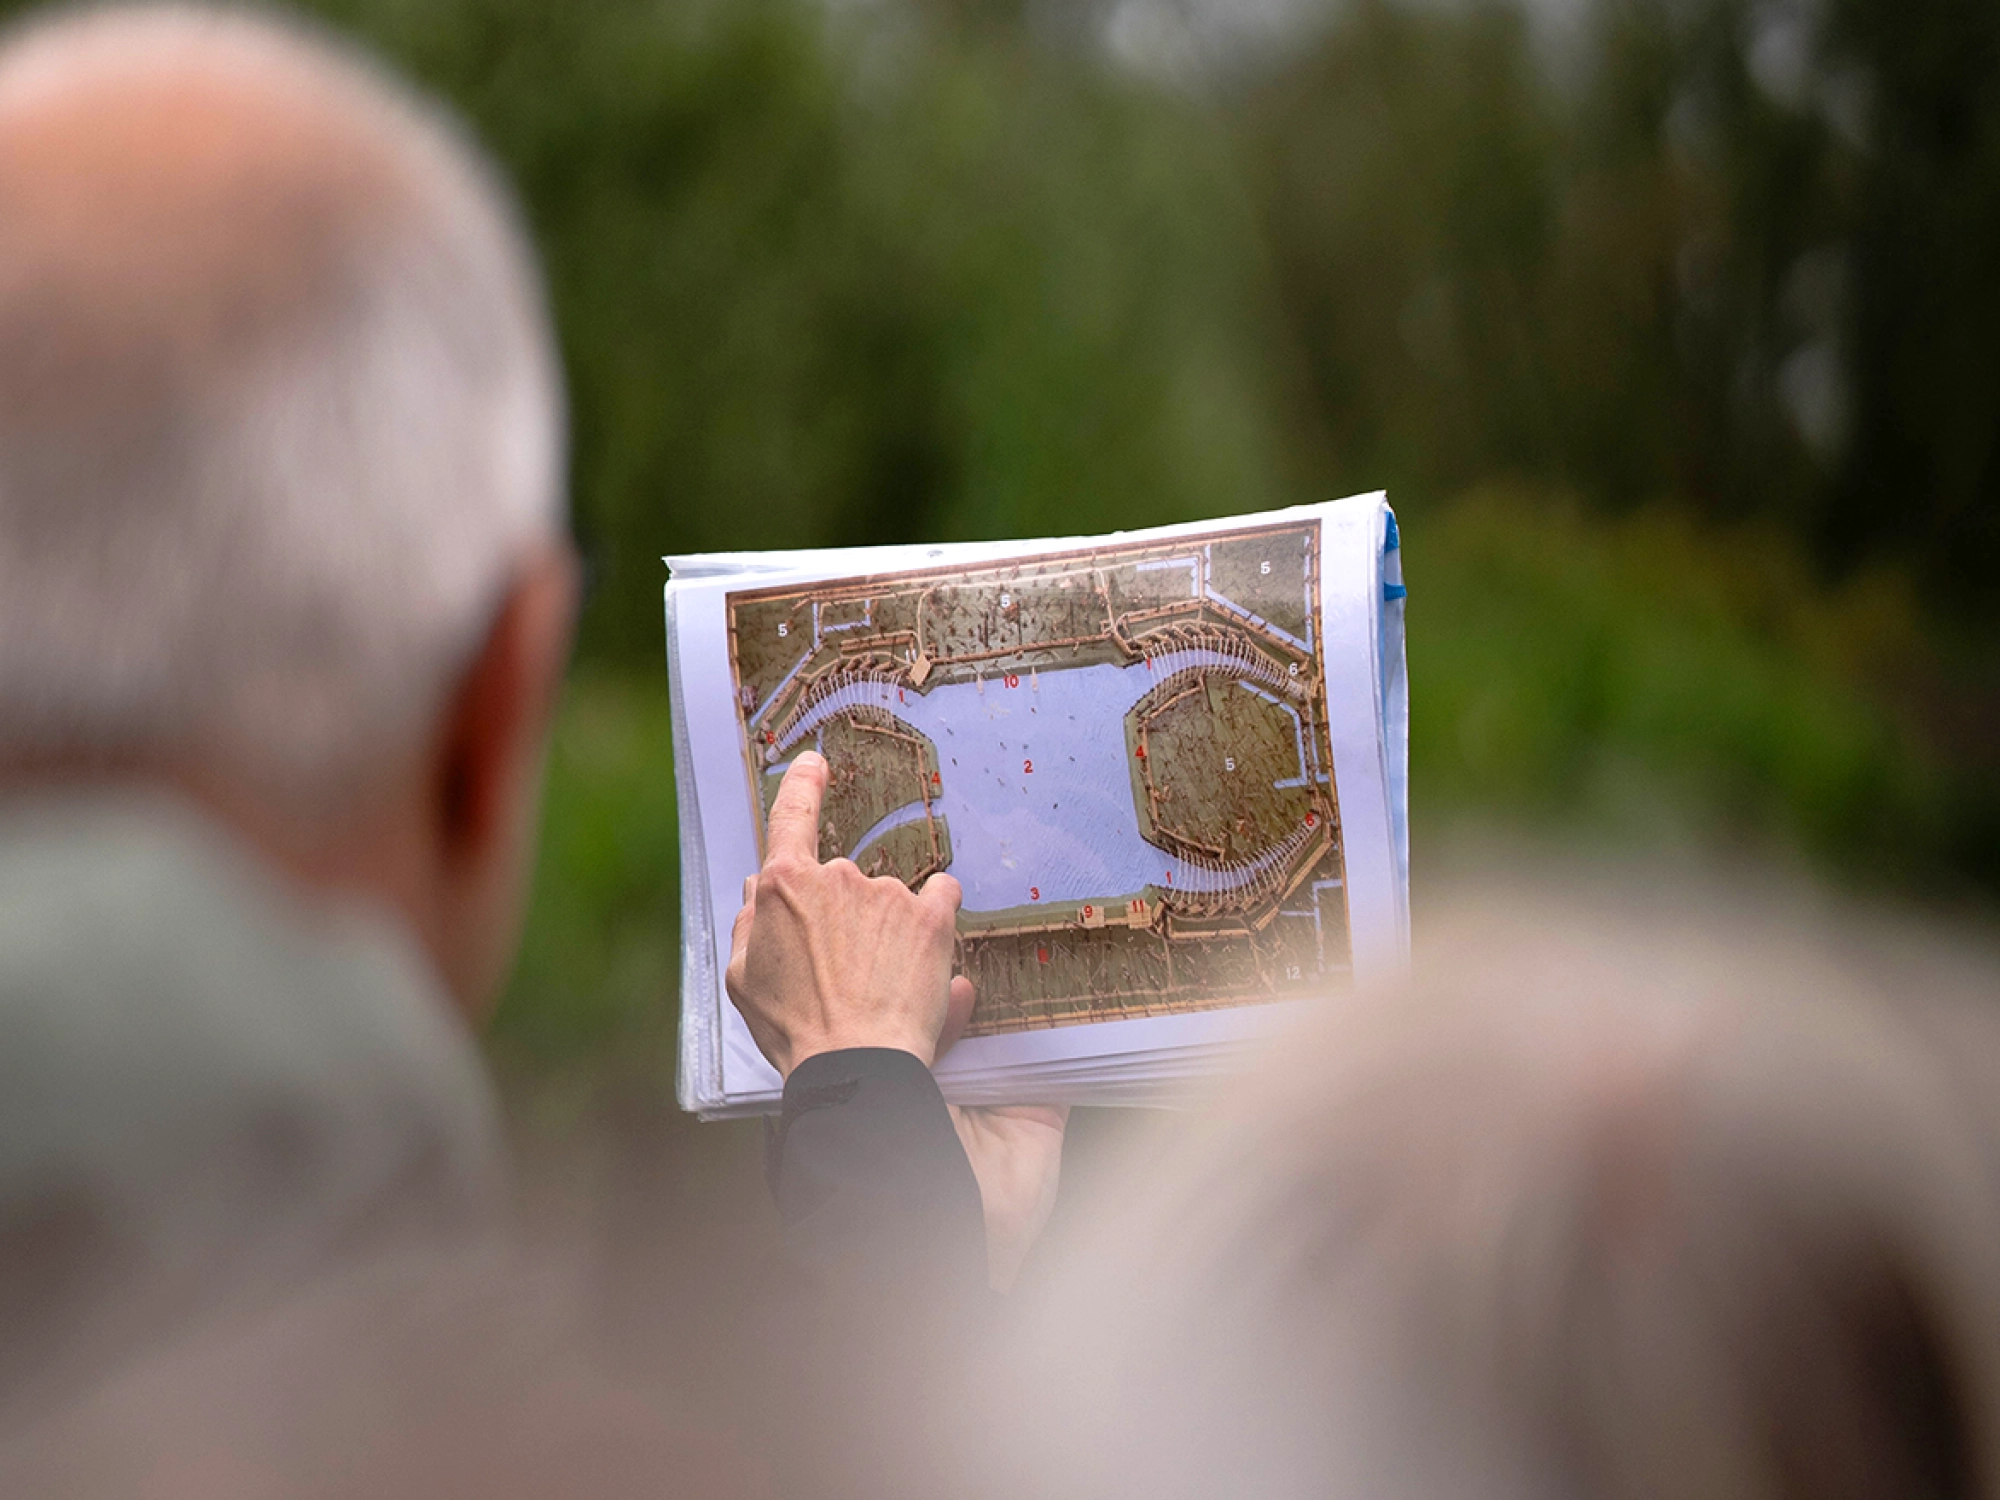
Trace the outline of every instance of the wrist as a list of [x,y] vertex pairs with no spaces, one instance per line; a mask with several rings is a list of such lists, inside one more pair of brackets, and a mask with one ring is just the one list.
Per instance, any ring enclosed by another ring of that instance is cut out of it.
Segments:
[[831,1052],[859,1049],[880,1049],[901,1051],[913,1055],[928,1069],[935,1059],[935,1040],[916,1033],[877,1026],[856,1026],[806,1034],[788,1041],[787,1055],[779,1066],[780,1076],[787,1076],[808,1058]]

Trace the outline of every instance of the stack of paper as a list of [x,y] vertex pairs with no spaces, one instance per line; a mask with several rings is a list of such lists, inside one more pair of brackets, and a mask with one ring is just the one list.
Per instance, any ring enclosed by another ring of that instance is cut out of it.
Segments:
[[816,747],[831,763],[820,852],[914,884],[943,869],[963,885],[957,960],[979,996],[969,1030],[935,1070],[954,1102],[1166,1102],[1292,1018],[1402,969],[1407,957],[1406,702],[1398,531],[1380,494],[1265,514],[1095,538],[671,557],[666,616],[682,838],[684,965],[679,1098],[706,1117],[773,1110],[782,1080],[758,1052],[721,982],[744,880],[759,867],[765,814],[783,771],[802,750]]

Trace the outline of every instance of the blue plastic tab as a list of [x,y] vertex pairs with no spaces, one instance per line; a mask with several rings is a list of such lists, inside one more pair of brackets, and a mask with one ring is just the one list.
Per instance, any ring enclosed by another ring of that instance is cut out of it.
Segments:
[[1386,532],[1384,544],[1384,552],[1398,550],[1400,545],[1398,524],[1393,510],[1386,512]]
[[1399,583],[1385,582],[1384,587],[1384,602],[1392,602],[1406,598],[1408,591],[1405,585]]

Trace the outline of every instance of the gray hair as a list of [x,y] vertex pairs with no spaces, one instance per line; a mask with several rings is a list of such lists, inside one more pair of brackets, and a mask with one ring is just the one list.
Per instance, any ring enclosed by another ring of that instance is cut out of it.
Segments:
[[1428,1500],[1630,1500],[2000,1494],[2000,1033],[1990,963],[1937,943],[1891,948],[1798,925],[1773,909],[1663,911],[1655,910],[1542,904],[1482,893],[1463,918],[1432,923],[1425,967],[1410,994],[1339,1001],[1318,1031],[1246,1086],[1234,1109],[1189,1131],[1133,1201],[1108,1205],[1074,1270],[1021,1338],[1015,1385],[1053,1387],[1036,1405],[1043,1459],[1038,1494],[1424,1497]]
[[338,805],[391,757],[416,747],[527,552],[561,526],[564,433],[559,369],[532,254],[501,185],[457,128],[366,63],[300,28],[231,11],[176,5],[93,9],[28,25],[0,49],[0,761],[190,759],[308,807]]

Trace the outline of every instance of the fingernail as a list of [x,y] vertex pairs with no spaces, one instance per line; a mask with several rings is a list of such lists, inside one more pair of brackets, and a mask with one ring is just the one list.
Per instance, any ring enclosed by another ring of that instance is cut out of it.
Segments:
[[818,765],[823,767],[825,763],[824,758],[819,752],[811,750],[805,750],[797,758],[797,764],[804,766]]

